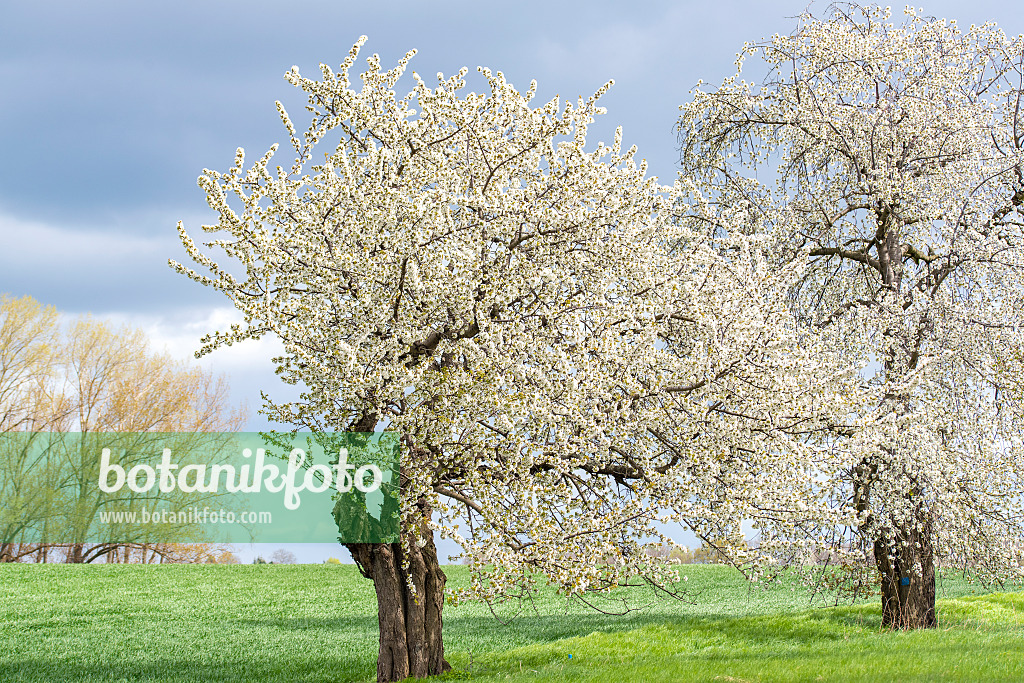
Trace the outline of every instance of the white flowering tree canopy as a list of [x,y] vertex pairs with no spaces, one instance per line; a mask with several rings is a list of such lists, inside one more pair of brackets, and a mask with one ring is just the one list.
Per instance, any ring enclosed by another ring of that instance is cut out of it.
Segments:
[[[828,393],[834,422],[803,436],[806,517],[761,515],[762,553],[781,559],[820,559],[822,550],[851,561],[872,553],[881,573],[912,587],[927,579],[929,563],[956,564],[990,579],[1022,578],[1024,547],[1022,420],[1024,292],[1024,101],[1024,38],[1009,38],[992,23],[961,30],[953,21],[930,19],[910,9],[900,24],[887,9],[837,5],[824,20],[804,14],[795,33],[743,46],[736,74],[711,91],[698,86],[680,121],[683,174],[701,190],[709,213],[720,215],[726,208],[751,215],[749,233],[760,235],[773,264],[802,264],[803,272],[790,294],[790,307],[806,352],[859,366],[858,380]],[[760,84],[741,80],[742,68],[755,59],[765,78]],[[714,222],[695,212],[691,220],[714,231]]]
[[[658,520],[678,519],[707,534],[738,528],[734,507],[719,504],[719,494],[736,485],[757,486],[748,472],[723,476],[734,448],[779,437],[779,426],[726,414],[726,405],[758,405],[764,414],[799,387],[800,401],[815,403],[798,356],[783,353],[798,342],[785,299],[800,269],[770,268],[759,244],[740,232],[709,241],[677,218],[692,187],[660,187],[615,134],[613,143],[586,150],[586,135],[607,85],[589,99],[533,105],[536,83],[521,94],[498,72],[481,69],[486,91],[466,93],[465,71],[430,86],[413,72],[410,92],[395,94],[412,52],[386,72],[374,55],[354,85],[349,78],[361,40],[337,72],[324,65],[315,80],[294,69],[285,77],[308,95],[309,129],[300,137],[281,103],[278,108],[296,157],[290,167],[271,166],[276,147],[247,168],[241,149],[228,172],[205,171],[199,182],[219,218],[204,249],[178,224],[182,242],[203,273],[172,262],[178,271],[227,295],[246,322],[207,337],[201,352],[264,335],[280,338],[286,353],[277,360],[282,380],[304,386],[300,401],[267,404],[268,415],[283,423],[319,430],[396,430],[404,439],[402,494],[408,544],[417,543],[424,502],[433,512],[428,524],[463,545],[474,571],[474,594],[489,598],[542,572],[568,593],[607,589],[638,575],[663,584],[676,577],[642,551],[645,542],[662,540]],[[752,384],[753,362],[778,374]],[[223,251],[225,266],[210,251]]]

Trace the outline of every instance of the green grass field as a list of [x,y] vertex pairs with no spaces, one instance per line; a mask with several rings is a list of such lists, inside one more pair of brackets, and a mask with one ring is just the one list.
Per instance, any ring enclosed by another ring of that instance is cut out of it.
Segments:
[[[879,630],[879,606],[810,607],[806,592],[786,586],[766,591],[752,588],[730,569],[714,566],[685,567],[693,604],[662,600],[624,616],[607,616],[549,593],[529,605],[507,604],[495,608],[501,622],[482,604],[445,607],[445,636],[448,659],[456,669],[442,678],[481,681],[632,681],[945,680],[1024,681],[1024,593],[970,595],[972,588],[955,580],[942,584],[938,630],[897,634]],[[351,566],[203,565],[135,566],[0,565],[0,681],[368,681],[374,679],[377,644],[374,590]],[[449,585],[460,586],[467,580],[463,567],[449,567]],[[649,596],[634,594],[631,602],[644,604]]]

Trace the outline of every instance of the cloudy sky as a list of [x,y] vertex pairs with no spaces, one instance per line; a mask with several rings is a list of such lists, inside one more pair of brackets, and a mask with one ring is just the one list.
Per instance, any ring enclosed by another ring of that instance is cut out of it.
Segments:
[[[743,42],[791,31],[807,0],[574,2],[405,2],[178,0],[171,2],[45,1],[8,3],[0,11],[0,241],[0,292],[32,296],[67,313],[84,312],[145,328],[158,344],[183,357],[195,350],[198,337],[233,320],[221,297],[170,271],[167,258],[185,259],[174,229],[179,219],[194,231],[213,219],[195,182],[203,168],[226,169],[240,146],[253,158],[284,137],[273,101],[281,99],[299,124],[303,101],[281,76],[293,65],[312,75],[321,61],[336,67],[361,34],[370,37],[363,54],[379,53],[386,68],[411,48],[419,50],[410,67],[425,76],[483,65],[502,72],[523,90],[536,78],[540,97],[589,95],[610,78],[617,83],[602,102],[609,112],[594,130],[590,141],[609,140],[616,125],[623,125],[625,143],[637,145],[653,173],[669,183],[675,174],[677,110],[699,79],[714,84],[733,72],[733,61]],[[282,396],[269,364],[273,343],[220,350],[204,364],[229,375],[235,396],[258,409],[260,389]],[[994,20],[1009,34],[1024,32],[1024,13],[1010,1],[980,0],[966,3],[944,0],[923,5],[926,13],[968,24]],[[265,424],[254,416],[250,428]]]

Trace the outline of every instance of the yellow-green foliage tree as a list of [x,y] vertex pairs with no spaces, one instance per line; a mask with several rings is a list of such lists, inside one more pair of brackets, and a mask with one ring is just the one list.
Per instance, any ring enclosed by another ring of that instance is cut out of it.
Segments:
[[[41,432],[39,436],[5,440],[0,453],[0,496],[4,501],[4,512],[0,514],[0,559],[11,560],[40,550],[39,546],[21,542],[29,531],[40,532],[40,524],[63,524],[60,533],[72,540],[64,552],[67,562],[89,562],[108,555],[125,543],[147,540],[123,537],[97,544],[84,544],[84,537],[103,503],[95,483],[99,465],[98,454],[83,445],[73,453],[70,467],[55,468],[45,449],[29,447],[30,439],[49,439],[55,443],[63,433],[178,433],[184,435],[238,430],[244,421],[244,411],[232,406],[225,379],[154,350],[142,331],[112,325],[86,316],[64,322],[53,307],[43,306],[29,297],[15,298],[4,295],[0,299],[0,434],[14,432]],[[52,507],[56,496],[68,514],[60,519],[39,516]],[[114,528],[111,533],[128,533]]]

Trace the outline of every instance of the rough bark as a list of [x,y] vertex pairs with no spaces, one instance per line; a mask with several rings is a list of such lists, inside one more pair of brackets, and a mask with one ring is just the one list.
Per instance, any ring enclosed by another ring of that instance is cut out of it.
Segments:
[[[437,550],[429,529],[420,529],[418,542],[414,542],[408,558],[408,567],[404,568],[402,543],[346,544],[363,575],[373,581],[377,597],[380,645],[377,672],[378,683],[388,683],[409,677],[422,678],[443,673],[452,667],[444,658],[442,634],[442,612],[446,577],[437,560]],[[415,594],[409,589],[409,578],[415,587]]]
[[881,580],[882,604],[882,624],[884,628],[903,629],[934,628],[937,624],[935,603],[936,595],[934,556],[931,538],[932,526],[930,518],[922,514],[917,525],[899,530],[893,539],[877,539],[874,544],[874,555]]

